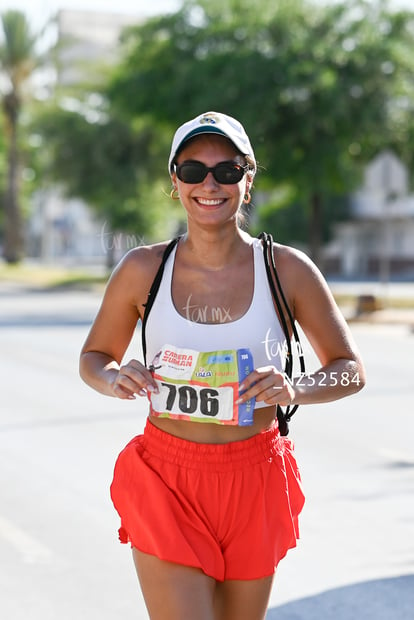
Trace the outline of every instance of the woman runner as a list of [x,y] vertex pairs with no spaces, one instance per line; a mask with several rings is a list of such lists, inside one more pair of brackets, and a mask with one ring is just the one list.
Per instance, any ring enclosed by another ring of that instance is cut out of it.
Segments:
[[[285,374],[286,342],[281,311],[276,308],[266,276],[262,242],[243,231],[239,223],[242,203],[248,203],[256,169],[255,153],[241,123],[227,115],[209,111],[179,127],[172,142],[169,170],[173,187],[172,197],[180,200],[187,217],[187,231],[172,248],[167,242],[136,248],[127,253],[111,276],[100,309],[81,352],[80,369],[82,378],[98,392],[122,399],[149,398],[149,414],[143,435],[136,436],[118,456],[111,488],[112,499],[121,519],[120,540],[131,544],[137,573],[151,620],[262,620],[265,616],[276,566],[298,539],[298,519],[304,500],[291,440],[279,433],[276,406],[301,405],[333,401],[359,391],[365,383],[363,365],[348,328],[320,272],[305,255],[289,247],[274,243],[272,250],[285,298],[292,314],[308,338],[321,364],[318,371],[290,380]],[[122,361],[139,319],[144,320],[146,360]],[[170,252],[158,280],[159,288],[148,295],[168,246]]]

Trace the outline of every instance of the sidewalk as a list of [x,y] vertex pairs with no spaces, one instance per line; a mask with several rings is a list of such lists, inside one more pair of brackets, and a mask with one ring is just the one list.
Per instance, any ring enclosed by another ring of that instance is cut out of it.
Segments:
[[344,312],[345,317],[349,323],[365,323],[380,324],[397,325],[395,324],[405,325],[414,330],[414,308],[394,308],[390,307],[370,312],[365,312],[360,314],[356,314],[354,309],[353,315],[348,309],[348,313]]
[[[51,319],[50,312],[50,299],[53,298],[55,304],[63,306],[67,309],[68,322],[72,313],[72,308],[84,309],[85,315],[82,321],[89,323],[99,307],[103,292],[103,285],[96,285],[49,288],[34,286],[30,286],[26,283],[0,280],[1,318],[11,320],[18,309],[20,312],[19,323],[46,323]],[[339,307],[347,322],[351,324],[355,323],[379,325],[398,325],[405,326],[414,333],[414,297],[411,304],[411,288],[414,292],[414,284],[404,292],[406,297],[400,297],[402,291],[398,291],[398,298],[390,296],[385,307],[368,311],[360,311],[360,305],[358,291],[350,283],[345,290],[331,287],[334,294],[354,296],[353,300],[342,303],[339,296]],[[401,305],[401,299],[406,300],[407,307],[394,307],[393,303]],[[30,295],[31,303],[27,304],[27,295]]]
[[347,283],[330,282],[329,286],[336,299],[343,314],[349,323],[366,323],[392,325],[405,325],[414,329],[414,283],[390,283],[385,287],[378,282],[366,283],[351,282]]

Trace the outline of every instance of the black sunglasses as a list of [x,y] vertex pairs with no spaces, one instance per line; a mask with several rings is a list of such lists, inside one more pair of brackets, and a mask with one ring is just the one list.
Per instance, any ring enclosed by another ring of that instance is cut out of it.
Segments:
[[213,167],[206,167],[203,163],[196,161],[186,161],[181,164],[174,164],[174,168],[177,175],[178,179],[185,183],[192,184],[201,183],[206,178],[208,173],[211,172],[215,180],[221,184],[236,184],[241,180],[249,168],[248,165],[243,166],[234,162],[221,162]]

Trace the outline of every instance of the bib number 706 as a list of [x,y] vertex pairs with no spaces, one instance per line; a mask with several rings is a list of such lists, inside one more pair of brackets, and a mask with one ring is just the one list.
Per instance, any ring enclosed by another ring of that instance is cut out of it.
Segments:
[[219,412],[219,392],[211,388],[197,388],[193,386],[185,385],[178,386],[173,384],[162,382],[161,386],[167,388],[168,392],[165,405],[166,410],[174,413],[193,414],[198,411],[205,416],[217,416]]

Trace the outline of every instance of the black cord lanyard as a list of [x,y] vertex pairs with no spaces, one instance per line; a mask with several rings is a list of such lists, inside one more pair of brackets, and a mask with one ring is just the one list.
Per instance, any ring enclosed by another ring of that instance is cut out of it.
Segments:
[[164,271],[165,264],[172,251],[179,241],[180,237],[176,237],[169,243],[164,251],[161,262],[148,294],[147,301],[145,305],[144,313],[142,321],[141,338],[144,361],[145,365],[147,364],[146,359],[146,355],[147,349],[146,344],[145,329],[149,314],[155,300],[156,295],[159,289]]
[[[289,379],[292,380],[293,366],[293,360],[291,338],[285,316],[287,314],[292,332],[294,336],[300,365],[301,373],[305,375],[305,365],[303,353],[299,337],[292,314],[288,305],[282,289],[275,265],[273,253],[273,239],[271,235],[263,232],[259,236],[263,244],[263,256],[268,280],[271,292],[278,311],[283,331],[285,335],[287,346],[287,352],[284,372]],[[150,289],[144,311],[141,333],[142,347],[145,366],[147,349],[146,344],[145,329],[149,314],[160,286],[163,275],[166,262],[171,253],[181,237],[176,237],[169,243],[164,251],[161,262]],[[298,405],[288,406],[284,413],[281,407],[277,404],[277,416],[281,435],[287,435],[289,431],[288,424],[292,416],[298,408]]]
[[[285,317],[286,312],[295,341],[300,366],[301,374],[305,374],[305,362],[303,352],[295,322],[290,309],[283,292],[276,268],[273,251],[273,239],[270,234],[263,232],[259,236],[263,243],[263,253],[265,266],[269,284],[272,295],[279,313],[280,321],[285,335],[287,346],[287,352],[284,372],[289,379],[292,380],[293,370],[293,358],[291,341],[291,337]],[[283,437],[288,434],[289,428],[288,424],[291,418],[298,408],[298,405],[291,406],[287,406],[284,413],[280,405],[277,405],[277,415],[280,433]],[[282,305],[284,306],[284,311]]]

